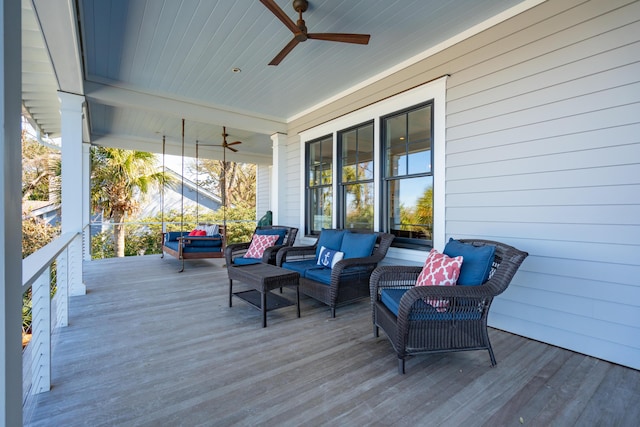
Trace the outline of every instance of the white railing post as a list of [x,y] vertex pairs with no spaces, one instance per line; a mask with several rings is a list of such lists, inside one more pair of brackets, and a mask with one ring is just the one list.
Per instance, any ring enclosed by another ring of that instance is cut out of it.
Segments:
[[41,393],[50,390],[51,382],[51,325],[50,268],[46,268],[45,270],[32,285],[32,339],[29,345],[33,345],[32,354],[32,387],[31,389],[33,394]]
[[56,259],[57,273],[57,287],[55,299],[56,299],[56,311],[55,315],[57,320],[55,325],[63,327],[68,326],[69,317],[68,314],[69,282],[69,264],[68,260],[69,256],[68,246]]
[[[31,395],[51,390],[51,377],[53,333],[58,326],[68,326],[68,306],[70,279],[69,257],[74,256],[81,256],[81,251],[73,251],[71,247],[74,242],[80,247],[82,237],[80,233],[66,233],[57,238],[22,261],[22,293],[28,292],[31,287],[32,301],[32,336],[27,348],[23,351],[24,365],[23,389],[24,409],[27,414],[33,401],[29,400],[27,394]],[[51,298],[51,265],[55,260],[57,268],[57,289],[54,302]]]

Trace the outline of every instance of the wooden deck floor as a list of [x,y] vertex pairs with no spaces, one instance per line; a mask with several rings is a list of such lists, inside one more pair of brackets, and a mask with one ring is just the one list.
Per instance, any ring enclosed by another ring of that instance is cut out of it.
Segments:
[[221,260],[189,261],[185,273],[179,273],[176,259],[147,256],[89,262],[84,269],[88,295],[71,298],[70,325],[56,336],[51,391],[37,396],[25,419],[25,426],[196,426],[257,425],[290,426],[438,425],[493,426],[637,426],[640,418],[640,372],[496,330],[490,332],[499,365],[491,369],[487,351],[455,353],[411,358],[407,363],[407,375],[398,375],[395,355],[386,337],[373,338],[368,300],[338,309],[336,318],[331,320],[328,308],[305,297],[301,299],[302,318],[296,318],[294,306],[268,313],[268,327],[263,330],[259,311],[236,298],[229,309],[227,275]]

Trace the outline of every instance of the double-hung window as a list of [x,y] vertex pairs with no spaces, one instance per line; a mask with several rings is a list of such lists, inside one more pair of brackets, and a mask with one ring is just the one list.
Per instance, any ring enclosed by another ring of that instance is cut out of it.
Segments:
[[381,117],[382,128],[383,188],[383,202],[382,219],[386,229],[397,237],[393,243],[401,246],[416,247],[432,245],[433,233],[433,186],[434,182],[433,171],[433,103],[429,102]]
[[306,182],[306,231],[308,235],[318,235],[323,228],[332,228],[333,192],[333,137],[329,135],[307,143],[306,152],[306,169],[307,173]]
[[339,187],[340,196],[338,226],[345,229],[373,231],[374,225],[374,130],[373,120],[371,122],[338,132],[339,167],[340,173]]

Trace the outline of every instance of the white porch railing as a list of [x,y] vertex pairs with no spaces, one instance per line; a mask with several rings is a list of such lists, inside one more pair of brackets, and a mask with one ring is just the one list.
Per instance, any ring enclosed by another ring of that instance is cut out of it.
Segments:
[[[23,272],[22,289],[23,295],[31,289],[32,297],[32,314],[31,339],[23,351],[23,405],[27,400],[28,396],[50,390],[51,384],[51,360],[52,336],[57,328],[68,325],[69,279],[71,275],[69,271],[69,247],[83,236],[79,233],[65,233],[23,260],[22,268]],[[51,296],[51,265],[56,262],[56,277],[57,289],[53,300]]]

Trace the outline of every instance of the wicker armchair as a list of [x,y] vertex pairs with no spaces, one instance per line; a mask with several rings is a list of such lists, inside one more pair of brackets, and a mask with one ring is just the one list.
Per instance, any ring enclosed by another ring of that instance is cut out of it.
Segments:
[[[371,255],[366,257],[352,258],[346,258],[337,262],[330,271],[330,283],[324,283],[305,276],[304,272],[301,272],[299,287],[301,292],[329,306],[331,310],[331,317],[335,318],[337,306],[344,305],[369,296],[369,278],[379,262],[384,258],[395,236],[388,233],[376,232],[376,241]],[[284,263],[290,264],[298,262],[309,263],[315,266],[316,250],[319,242],[311,246],[296,246],[284,248],[278,251],[276,265],[288,268]]]
[[236,243],[227,245],[224,252],[227,267],[241,261],[243,265],[261,262],[276,265],[276,255],[279,249],[293,245],[297,236],[298,228],[285,226],[273,225],[269,226],[262,226],[256,227],[254,234],[279,234],[283,237],[275,245],[266,249],[261,260],[256,260],[243,258],[250,246],[251,242]]
[[[491,245],[495,247],[495,255],[488,281],[478,286],[413,286],[423,267],[418,266],[385,266],[377,268],[372,274],[370,282],[374,336],[379,337],[379,328],[383,329],[397,354],[399,364],[398,369],[402,375],[405,371],[405,359],[407,355],[486,349],[489,353],[492,366],[497,365],[488,335],[487,318],[493,298],[503,292],[510,283],[517,270],[528,254],[506,244],[484,240],[460,240],[460,242],[480,246]],[[386,295],[399,291],[401,296],[396,316],[381,299],[383,289],[387,290]],[[425,300],[447,301],[447,308],[438,310],[425,302]]]

